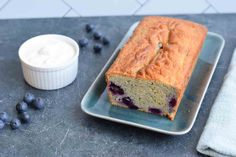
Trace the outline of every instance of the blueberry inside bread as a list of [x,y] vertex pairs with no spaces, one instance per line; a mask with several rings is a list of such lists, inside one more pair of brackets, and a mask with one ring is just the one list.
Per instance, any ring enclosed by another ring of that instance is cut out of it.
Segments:
[[139,23],[132,36],[120,51],[118,56],[112,65],[106,73],[107,88],[109,99],[113,105],[146,112],[163,116],[167,116],[170,120],[174,120],[174,118],[195,65],[202,46],[207,32],[207,29],[202,25],[188,21],[172,18],[152,16],[153,17],[146,17]]

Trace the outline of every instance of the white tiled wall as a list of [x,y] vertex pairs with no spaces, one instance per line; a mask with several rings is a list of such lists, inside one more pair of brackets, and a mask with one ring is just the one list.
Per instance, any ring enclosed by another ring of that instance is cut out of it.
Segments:
[[10,0],[6,6],[0,11],[0,18],[22,18],[20,17],[28,18],[33,17],[31,18],[40,17],[58,17],[62,16],[68,11],[69,7],[70,6],[65,5],[63,1],[57,0]]
[[204,0],[164,0],[149,0],[146,4],[141,7],[141,8],[135,13],[139,15],[148,14],[172,14],[185,13],[202,13],[203,10],[208,7],[208,3]]
[[98,16],[121,15],[136,15],[159,14],[185,14],[226,13],[236,13],[236,0],[171,0],[98,0],[100,1],[92,0],[0,0],[0,19],[15,18],[30,18],[53,17],[68,17],[91,16]]
[[1,9],[1,8],[5,6],[7,4],[8,0],[0,0],[0,11]]
[[83,16],[92,16],[96,15],[100,16],[113,15],[130,15],[134,13],[141,5],[135,0],[122,0],[124,1],[118,0],[101,0],[97,1],[93,0],[65,0],[65,2],[71,6],[71,7],[77,11]]

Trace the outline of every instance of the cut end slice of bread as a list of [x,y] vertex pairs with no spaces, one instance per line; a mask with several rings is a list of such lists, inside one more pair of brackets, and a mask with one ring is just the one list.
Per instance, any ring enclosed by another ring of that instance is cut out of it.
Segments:
[[142,111],[159,115],[166,116],[171,120],[173,120],[175,116],[172,116],[173,112],[175,115],[177,103],[177,95],[178,93],[176,89],[170,86],[169,86],[157,81],[144,80],[140,79],[135,79],[130,77],[122,76],[113,76],[108,78],[108,86],[107,88],[109,97],[112,104],[115,105],[132,109],[134,109]]

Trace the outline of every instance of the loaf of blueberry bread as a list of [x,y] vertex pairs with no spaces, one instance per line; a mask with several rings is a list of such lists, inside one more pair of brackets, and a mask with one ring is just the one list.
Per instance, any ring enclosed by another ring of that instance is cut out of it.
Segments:
[[188,83],[202,47],[207,33],[207,28],[199,24],[184,20],[165,17],[151,16],[143,18],[140,22],[133,33],[133,35],[120,51],[117,57],[112,65],[106,73],[107,88],[109,99],[113,105],[129,108],[160,115],[168,117],[170,120],[174,120],[177,111],[185,90]]

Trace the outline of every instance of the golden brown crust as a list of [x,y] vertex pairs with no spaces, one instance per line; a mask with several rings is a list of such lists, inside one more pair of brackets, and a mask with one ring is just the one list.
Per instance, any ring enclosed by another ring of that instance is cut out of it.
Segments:
[[[184,20],[164,17],[150,16],[151,17],[146,17],[139,23],[132,36],[121,50],[118,56],[112,65],[106,73],[106,79],[108,80],[111,75],[119,75],[142,79],[159,81],[176,88],[178,92],[176,111],[178,107],[196,62],[206,36],[207,28],[199,24]],[[175,112],[167,117],[174,120]],[[159,43],[163,44],[161,48],[158,47]]]

